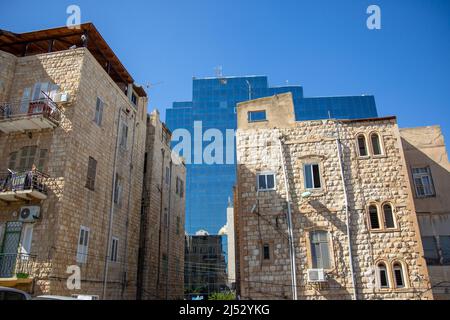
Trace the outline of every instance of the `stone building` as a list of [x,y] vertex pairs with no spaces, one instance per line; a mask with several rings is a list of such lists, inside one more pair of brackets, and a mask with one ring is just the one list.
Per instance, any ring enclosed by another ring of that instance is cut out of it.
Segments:
[[244,299],[319,299],[432,299],[429,280],[409,178],[398,127],[395,117],[352,120],[295,121],[291,94],[284,94],[238,104],[237,155],[238,161],[235,211],[236,215],[237,257],[239,288],[238,294]]
[[[92,24],[82,24],[79,29],[58,28],[21,34],[0,31],[0,284],[29,290],[34,294],[72,295],[81,294],[103,299],[136,299],[138,287],[137,282],[143,279],[142,273],[149,274],[155,270],[138,269],[142,215],[141,210],[144,181],[150,197],[159,198],[154,193],[155,183],[161,187],[158,158],[168,133],[155,115],[147,116],[147,96],[142,88],[134,84],[134,80]],[[184,202],[174,200],[172,209],[167,204],[167,193],[164,192],[163,208],[170,230],[160,229],[161,257],[167,260],[158,263],[160,274],[159,287],[150,289],[145,281],[142,287],[152,293],[143,298],[150,298],[164,291],[168,283],[171,290],[170,296],[181,295],[172,287],[183,287]],[[154,216],[159,211],[150,206],[148,213],[148,242],[151,246],[143,258],[149,268],[156,268],[150,261],[153,248],[154,222],[160,225],[160,215]],[[184,171],[181,166],[168,175],[172,178],[168,189],[182,195]],[[162,270],[178,266],[178,277],[173,271],[168,278]],[[166,151],[165,166],[169,166],[169,147],[164,147]],[[77,288],[78,269],[82,287]],[[153,184],[152,172],[158,174]]]
[[223,236],[219,235],[209,235],[206,231],[200,230],[194,235],[186,236],[185,251],[185,289],[187,293],[198,293],[207,295],[218,292],[227,288],[227,277],[225,257],[223,250]]
[[184,264],[185,184],[186,170],[184,162],[179,156],[172,152],[170,147],[171,133],[165,125],[161,122],[157,111],[153,111],[147,118],[147,129],[143,197],[141,216],[141,238],[139,251],[138,294],[138,299],[182,299],[184,292],[183,288],[184,280]]
[[402,143],[405,154],[408,171],[412,185],[414,201],[418,218],[424,250],[425,258],[427,262],[433,293],[435,299],[450,299],[450,177],[450,166],[443,136],[439,126],[400,129]]

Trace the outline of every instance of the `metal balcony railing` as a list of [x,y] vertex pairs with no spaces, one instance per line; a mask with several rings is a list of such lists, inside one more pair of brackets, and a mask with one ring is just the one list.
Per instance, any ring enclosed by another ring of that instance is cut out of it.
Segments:
[[12,254],[6,253],[0,253],[0,278],[13,278],[18,277],[27,278],[32,277],[36,260],[36,256],[27,254],[19,253]]
[[61,120],[62,113],[60,109],[56,103],[49,97],[45,96],[46,97],[36,100],[30,100],[10,102],[0,102],[0,127],[2,122],[3,123],[21,120],[31,119],[39,117],[43,118],[47,120],[55,126],[58,126]]
[[46,181],[49,177],[49,176],[37,170],[33,170],[17,172],[10,170],[6,173],[0,173],[0,193],[4,192],[31,191],[37,191],[43,194],[47,195],[47,186]]

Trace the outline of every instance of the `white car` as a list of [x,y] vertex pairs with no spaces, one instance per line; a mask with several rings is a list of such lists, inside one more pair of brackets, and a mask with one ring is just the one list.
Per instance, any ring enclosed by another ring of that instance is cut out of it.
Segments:
[[11,301],[16,300],[14,301],[21,300],[32,300],[32,299],[31,295],[23,291],[17,289],[6,287],[0,287],[0,301]]

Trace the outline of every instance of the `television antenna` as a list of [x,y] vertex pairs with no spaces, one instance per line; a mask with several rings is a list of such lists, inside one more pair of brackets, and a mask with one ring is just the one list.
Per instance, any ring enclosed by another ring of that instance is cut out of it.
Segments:
[[145,87],[148,89],[152,89],[157,86],[160,85],[161,85],[165,82],[160,82],[152,83],[148,82],[150,83],[147,83]]

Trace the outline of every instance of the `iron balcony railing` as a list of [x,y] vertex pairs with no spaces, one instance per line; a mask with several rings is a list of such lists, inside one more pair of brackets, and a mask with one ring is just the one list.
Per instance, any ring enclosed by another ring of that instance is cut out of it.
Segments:
[[46,118],[58,126],[61,120],[61,116],[62,112],[58,106],[50,97],[46,96],[47,97],[36,100],[28,100],[12,102],[6,102],[0,103],[0,121],[8,120],[21,119],[38,116],[42,116]]
[[0,253],[0,278],[27,278],[32,277],[36,260],[36,256],[27,254],[19,253]]
[[49,176],[37,170],[33,170],[17,172],[10,170],[5,173],[0,173],[0,192],[21,191],[33,190],[41,192],[43,194],[47,195],[47,186],[46,182]]

